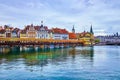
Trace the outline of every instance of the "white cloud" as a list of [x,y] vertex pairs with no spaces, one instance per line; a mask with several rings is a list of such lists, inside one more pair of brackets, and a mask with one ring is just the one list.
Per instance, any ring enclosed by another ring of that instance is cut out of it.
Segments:
[[[120,29],[119,24],[120,26],[119,20],[120,22],[120,13],[119,8],[120,1],[116,1],[108,0],[110,1],[104,0],[58,0],[43,0],[34,0],[26,1],[28,0],[22,1],[22,0],[19,2],[14,2],[14,4],[17,3],[14,6],[12,1],[8,1],[8,4],[4,3],[0,3],[0,10],[1,8],[0,15],[0,23],[1,25],[6,24],[12,24],[15,26],[21,26],[32,23],[35,24],[40,24],[41,19],[42,20],[45,22],[44,24],[49,26],[50,28],[55,26],[63,28],[68,28],[66,29],[70,30],[72,29],[72,25],[75,25],[76,31],[79,32],[84,30],[85,28],[88,32],[89,31],[90,25],[93,24],[93,29],[99,29],[99,28],[103,30],[107,33],[110,32],[116,32]],[[110,31],[111,27],[113,29]],[[17,8],[16,6],[17,5]],[[97,32],[96,33],[97,35]]]

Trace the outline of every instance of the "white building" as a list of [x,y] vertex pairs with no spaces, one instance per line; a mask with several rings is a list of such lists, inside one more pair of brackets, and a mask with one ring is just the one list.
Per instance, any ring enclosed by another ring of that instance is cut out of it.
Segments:
[[16,28],[14,28],[11,33],[11,37],[14,38],[19,38],[20,36],[20,29]]
[[52,28],[52,37],[53,39],[64,40],[68,40],[69,39],[69,35],[67,30],[65,29],[56,28]]
[[49,31],[47,26],[42,27],[44,26],[35,26],[36,30],[36,38],[45,39],[49,39]]
[[48,27],[47,26],[43,26],[43,21],[41,21],[41,26],[35,26],[36,32],[36,38],[43,39],[50,39],[50,35],[49,37],[50,34],[48,33],[50,33]]

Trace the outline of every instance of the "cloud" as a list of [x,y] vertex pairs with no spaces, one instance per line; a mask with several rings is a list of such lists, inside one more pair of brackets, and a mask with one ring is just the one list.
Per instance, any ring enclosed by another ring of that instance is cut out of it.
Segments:
[[[36,24],[40,24],[40,21],[43,20],[45,25],[49,26],[49,28],[56,26],[55,27],[67,28],[70,32],[72,28],[72,25],[75,25],[76,32],[79,32],[84,31],[85,28],[87,32],[89,30],[91,24],[93,25],[93,29],[96,31],[96,29],[100,29],[104,30],[105,33],[111,33],[118,32],[119,28],[120,29],[119,25],[120,25],[119,21],[120,21],[120,14],[119,8],[120,10],[119,4],[120,6],[120,1],[116,0],[94,0],[51,0],[23,0],[25,1],[20,0],[16,1],[17,0],[4,1],[6,0],[0,0],[0,23],[1,25],[6,24],[11,24],[14,26],[18,26],[22,28],[25,26],[23,25],[32,24],[30,23]],[[103,33],[100,31],[96,32],[95,33]],[[111,29],[112,27],[112,31]]]

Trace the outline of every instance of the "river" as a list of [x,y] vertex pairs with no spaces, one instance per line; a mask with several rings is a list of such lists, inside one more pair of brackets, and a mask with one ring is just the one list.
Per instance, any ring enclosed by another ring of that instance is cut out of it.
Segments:
[[93,47],[76,47],[72,48],[56,49],[50,49],[30,48],[21,48],[17,47],[7,48],[0,48],[0,80],[120,80],[120,46],[95,46]]

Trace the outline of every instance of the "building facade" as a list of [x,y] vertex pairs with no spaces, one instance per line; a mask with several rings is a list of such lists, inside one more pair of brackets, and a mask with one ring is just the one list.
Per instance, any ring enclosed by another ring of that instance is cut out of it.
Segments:
[[7,36],[5,34],[5,30],[3,29],[1,29],[0,32],[0,38],[5,38]]
[[5,33],[5,37],[8,38],[12,37],[12,32],[13,28],[7,25],[4,26]]
[[32,23],[31,25],[27,25],[25,31],[26,29],[26,34],[28,38],[36,38],[36,31]]
[[115,42],[120,43],[120,34],[119,36],[118,31],[116,34],[112,35],[101,36],[97,36],[96,39],[97,39],[101,42],[99,43],[117,43]]
[[67,30],[65,29],[55,28],[53,28],[51,29],[52,33],[53,39],[62,40],[68,40],[69,38],[69,34]]
[[11,34],[12,38],[19,38],[20,36],[20,29],[19,28],[15,28],[13,29]]
[[20,38],[28,38],[26,32],[26,30],[21,30],[20,33]]
[[85,31],[81,33],[78,33],[77,35],[78,39],[84,41],[84,44],[87,45],[93,45],[94,43],[94,33],[92,27],[92,26],[91,24],[90,31],[91,32],[87,32]]
[[35,26],[36,32],[36,38],[43,39],[50,39],[49,32],[50,34],[50,32],[47,26],[43,26],[43,21],[41,21],[41,26]]

